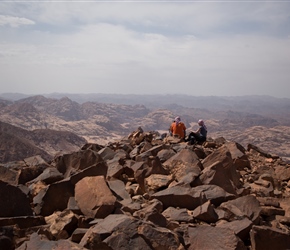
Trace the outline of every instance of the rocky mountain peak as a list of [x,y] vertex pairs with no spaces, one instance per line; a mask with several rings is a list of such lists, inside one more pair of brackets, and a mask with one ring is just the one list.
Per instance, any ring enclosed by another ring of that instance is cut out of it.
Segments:
[[6,249],[32,249],[36,246],[40,246],[44,249],[168,249],[252,249],[258,250],[271,249],[288,249],[290,242],[290,165],[277,156],[267,152],[253,144],[249,144],[246,148],[234,141],[229,141],[223,138],[209,139],[202,144],[193,145],[171,136],[162,137],[157,131],[146,131],[140,127],[124,137],[104,144],[86,143],[80,149],[70,153],[56,155],[52,161],[48,162],[38,156],[30,157],[18,162],[13,162],[0,165],[0,196],[3,200],[0,204],[0,246]]

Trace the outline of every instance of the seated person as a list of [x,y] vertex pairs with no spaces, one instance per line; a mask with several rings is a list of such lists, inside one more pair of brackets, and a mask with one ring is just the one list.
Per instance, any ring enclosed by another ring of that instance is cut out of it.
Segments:
[[172,135],[173,136],[177,137],[181,139],[185,139],[186,131],[185,133],[186,129],[186,128],[183,122],[181,122],[181,120],[179,116],[177,116],[174,121],[171,125],[170,127],[170,131]]
[[198,122],[199,127],[196,131],[192,132],[188,135],[188,137],[186,141],[188,141],[191,143],[189,144],[194,144],[196,142],[201,144],[206,141],[207,135],[207,128],[203,120],[201,118]]

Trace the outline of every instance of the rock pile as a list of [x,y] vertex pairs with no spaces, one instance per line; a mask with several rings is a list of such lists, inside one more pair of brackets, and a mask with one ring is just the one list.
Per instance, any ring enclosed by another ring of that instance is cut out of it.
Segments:
[[161,139],[153,132],[145,132],[140,128],[127,137],[106,145],[86,144],[79,151],[58,156],[50,162],[46,162],[38,156],[15,162],[0,165],[0,249],[102,249],[106,250],[123,249],[156,249],[161,250],[206,249],[251,249],[255,250],[276,249],[290,249],[290,166],[278,157],[264,152],[250,143],[246,149],[236,142],[227,141],[222,138],[210,139],[202,145],[189,145],[174,138],[169,137]]

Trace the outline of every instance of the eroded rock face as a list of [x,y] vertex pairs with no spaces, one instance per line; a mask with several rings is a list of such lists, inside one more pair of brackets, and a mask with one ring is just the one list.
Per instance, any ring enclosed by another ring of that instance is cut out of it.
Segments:
[[[242,249],[288,249],[290,238],[290,189],[288,173],[290,166],[281,159],[262,152],[252,145],[247,149],[234,142],[219,139],[209,141],[202,145],[189,145],[185,142],[155,139],[153,133],[138,129],[124,139],[104,145],[87,144],[81,150],[60,156],[50,163],[42,162],[41,171],[37,172],[33,162],[28,163],[31,174],[26,183],[19,183],[19,174],[22,164],[8,164],[9,168],[0,168],[3,177],[0,182],[0,211],[1,215],[0,222],[0,246],[13,249],[41,249],[42,247],[50,249],[106,249],[110,250],[129,249]],[[26,162],[23,167],[28,167]]]

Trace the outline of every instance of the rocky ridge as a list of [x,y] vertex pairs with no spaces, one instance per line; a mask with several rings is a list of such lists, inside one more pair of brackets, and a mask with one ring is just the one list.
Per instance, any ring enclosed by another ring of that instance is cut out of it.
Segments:
[[[166,99],[167,104],[162,106],[158,107],[158,100],[151,98],[151,109],[139,104],[130,105],[126,104],[106,103],[88,101],[79,103],[64,96],[59,99],[40,96],[32,96],[14,101],[0,100],[1,107],[0,114],[1,121],[8,123],[27,130],[46,129],[61,131],[68,131],[82,137],[91,143],[104,144],[113,140],[118,140],[140,126],[147,131],[167,132],[169,126],[176,115],[180,115],[188,131],[197,129],[196,121],[201,118],[205,120],[209,130],[208,136],[215,138],[222,136],[228,140],[235,141],[246,147],[248,143],[253,143],[262,149],[290,160],[290,142],[289,137],[290,133],[288,100],[272,99],[268,97],[252,98],[237,100],[214,98],[191,98],[178,99],[184,106],[172,103],[168,104],[170,100],[175,101],[174,96],[168,98],[160,97],[161,101]],[[189,106],[192,99],[191,105],[197,105],[196,109]],[[199,108],[203,105],[212,109]],[[142,103],[141,97],[134,97]],[[50,151],[49,146],[45,151]],[[215,103],[217,108],[213,109]]]
[[86,143],[85,139],[71,132],[63,131],[56,131],[48,129],[36,129],[31,131],[20,128],[4,122],[0,122],[0,162],[3,163],[21,160],[30,156],[39,155],[47,161],[51,160],[56,155],[59,153],[68,153],[79,149],[82,145]]
[[119,140],[104,145],[87,143],[81,149],[71,153],[60,155],[48,163],[38,156],[25,159],[21,162],[2,164],[0,179],[0,249],[111,249],[202,249],[240,249],[263,250],[268,249],[287,250],[290,244],[290,165],[277,156],[271,154],[252,144],[248,144],[246,148],[236,142],[227,140],[222,137],[211,139],[201,145],[190,145],[175,138],[161,136],[156,132],[145,132],[140,128]]

